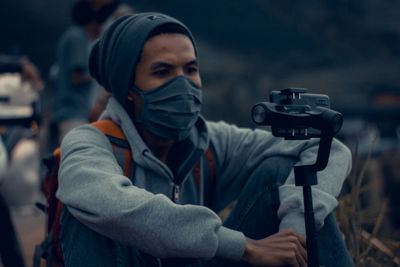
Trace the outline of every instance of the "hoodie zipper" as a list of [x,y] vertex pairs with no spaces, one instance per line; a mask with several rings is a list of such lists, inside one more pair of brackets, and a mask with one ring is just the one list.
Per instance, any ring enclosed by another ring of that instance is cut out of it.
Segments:
[[178,203],[179,202],[180,194],[180,186],[174,183],[172,189],[172,200],[174,203]]
[[[203,159],[204,161],[203,156],[200,159],[200,186],[199,190],[200,200],[200,205],[204,205],[204,185],[203,168],[204,164]],[[177,184],[175,179],[175,181],[172,184],[172,194],[171,199],[173,202],[178,204],[180,199],[181,189],[181,184]]]

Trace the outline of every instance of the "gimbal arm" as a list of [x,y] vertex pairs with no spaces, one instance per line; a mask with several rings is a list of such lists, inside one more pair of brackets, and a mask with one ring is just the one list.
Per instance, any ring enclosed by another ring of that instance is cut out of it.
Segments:
[[[271,125],[273,134],[279,137],[283,137],[288,140],[303,140],[313,138],[320,138],[316,162],[311,165],[294,166],[295,182],[296,186],[303,186],[304,213],[306,230],[307,242],[308,266],[314,267],[318,266],[318,251],[315,224],[315,219],[313,210],[312,193],[311,186],[317,184],[317,171],[323,170],[327,165],[329,158],[333,137],[341,128],[343,121],[343,117],[340,113],[324,107],[316,107],[313,109],[307,105],[278,105],[274,103],[263,102],[253,106],[253,119],[256,123],[266,125]],[[314,129],[317,131],[309,132],[307,129]]]

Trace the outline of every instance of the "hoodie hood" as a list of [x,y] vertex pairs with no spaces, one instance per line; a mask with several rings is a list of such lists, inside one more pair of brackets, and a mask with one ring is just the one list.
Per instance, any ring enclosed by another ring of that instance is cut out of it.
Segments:
[[191,170],[193,166],[200,158],[209,145],[209,136],[206,122],[201,115],[192,130],[188,138],[184,140],[186,149],[182,151],[185,155],[184,159],[177,170],[174,175],[172,172],[164,163],[157,159],[144,142],[138,132],[132,121],[120,103],[113,97],[111,97],[105,110],[99,119],[110,119],[119,124],[126,136],[132,150],[132,156],[135,163],[146,168],[151,169],[163,176],[183,180]]

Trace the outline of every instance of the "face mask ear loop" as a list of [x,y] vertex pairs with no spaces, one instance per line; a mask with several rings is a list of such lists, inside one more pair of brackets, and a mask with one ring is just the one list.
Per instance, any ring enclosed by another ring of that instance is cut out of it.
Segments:
[[[141,113],[136,119],[135,112],[135,104],[133,100],[131,100],[127,99],[127,105],[126,109],[132,121],[136,123],[143,123],[143,121],[141,118]],[[137,93],[141,99],[142,103],[142,110],[143,108],[145,99],[144,98],[144,92],[140,89],[134,86],[130,91]],[[142,111],[141,109],[140,114]]]

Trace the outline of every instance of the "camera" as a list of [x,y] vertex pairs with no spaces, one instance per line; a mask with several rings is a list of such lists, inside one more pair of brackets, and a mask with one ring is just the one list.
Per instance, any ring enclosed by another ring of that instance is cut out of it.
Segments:
[[307,89],[303,88],[288,88],[278,91],[272,91],[270,95],[270,102],[260,102],[253,106],[252,111],[252,120],[259,125],[270,125],[274,136],[281,137],[290,140],[299,140],[322,137],[323,132],[335,134],[340,130],[343,120],[342,114],[330,109],[330,100],[327,95],[307,93]]
[[303,88],[288,88],[278,91],[272,91],[270,95],[270,102],[280,105],[286,105],[291,106],[294,110],[296,106],[308,106],[311,110],[317,107],[321,107],[330,108],[330,100],[327,95],[307,93],[307,89]]

